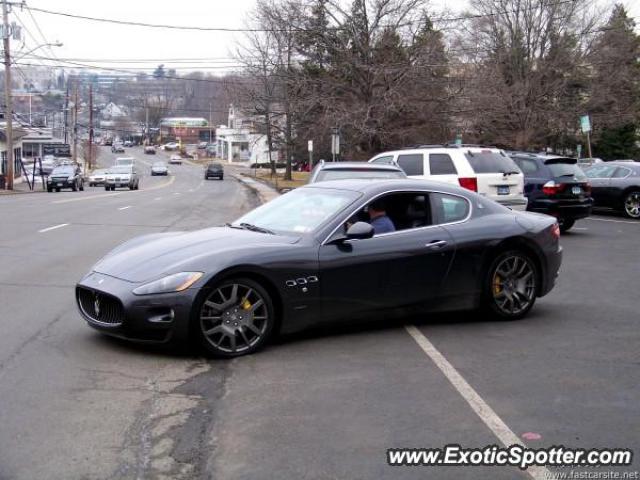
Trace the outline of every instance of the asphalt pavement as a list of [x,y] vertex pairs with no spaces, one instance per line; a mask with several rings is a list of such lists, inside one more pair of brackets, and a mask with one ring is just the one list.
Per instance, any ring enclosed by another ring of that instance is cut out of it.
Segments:
[[[610,215],[597,215],[578,223],[573,231],[561,237],[565,255],[558,286],[524,320],[513,322],[488,321],[475,312],[379,321],[355,326],[347,324],[280,338],[260,353],[229,361],[209,360],[190,350],[143,347],[108,338],[87,327],[75,309],[73,285],[99,258],[121,242],[140,234],[171,230],[191,230],[228,222],[258,203],[255,193],[227,174],[224,181],[204,181],[201,165],[171,166],[171,177],[149,177],[149,164],[157,158],[130,148],[144,174],[138,191],[105,192],[103,188],[86,188],[84,192],[38,193],[0,197],[0,325],[0,479],[317,479],[532,478],[532,474],[510,467],[388,467],[386,449],[440,447],[455,443],[470,447],[498,444],[505,431],[531,446],[624,447],[640,452],[640,387],[637,279],[640,267],[636,251],[640,224]],[[501,420],[506,429],[495,432],[488,411]],[[115,156],[104,149],[101,162],[108,164]],[[423,337],[440,357],[417,343]],[[610,470],[637,471],[637,459],[633,466]],[[478,396],[470,398],[465,382]]]

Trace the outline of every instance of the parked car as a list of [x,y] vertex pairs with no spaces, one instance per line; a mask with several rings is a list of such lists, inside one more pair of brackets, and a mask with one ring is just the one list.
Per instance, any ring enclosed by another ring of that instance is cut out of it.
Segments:
[[181,165],[182,163],[182,157],[178,154],[173,154],[170,156],[169,163],[170,164],[176,164]]
[[361,178],[364,179],[378,179],[407,178],[407,176],[399,166],[391,164],[381,163],[351,162],[330,162],[320,161],[314,168],[309,176],[308,183],[314,183],[324,181]]
[[151,145],[148,145],[144,147],[144,153],[147,154],[156,154],[156,150],[155,146]]
[[551,215],[557,218],[562,232],[566,232],[574,225],[576,220],[589,217],[594,202],[591,196],[591,186],[585,174],[577,165],[577,159],[554,155],[519,152],[510,152],[508,153],[525,175],[525,194],[528,199],[527,210]]
[[72,165],[62,165],[54,168],[47,179],[47,191],[50,192],[54,191],[58,192],[62,189],[70,189],[73,191],[84,191],[84,183],[79,167]]
[[111,152],[114,153],[125,153],[125,150],[123,145],[119,143],[114,143],[111,148]]
[[162,175],[167,176],[169,172],[167,167],[165,163],[161,161],[157,162],[154,162],[151,167],[151,176],[160,175]]
[[134,165],[125,165],[121,166],[115,166],[108,169],[105,181],[105,190],[114,190],[117,188],[129,188],[130,190],[139,189],[139,178]]
[[126,147],[133,147],[133,142],[129,140],[127,140],[123,142],[123,146]]
[[596,164],[601,163],[603,163],[603,160],[599,158],[582,158],[578,159],[577,164],[581,169],[585,170]]
[[[106,334],[144,342],[184,341],[193,336],[214,356],[233,357],[254,352],[278,332],[287,333],[328,322],[420,311],[482,308],[490,316],[508,321],[524,317],[538,298],[552,291],[562,262],[558,223],[552,217],[524,212],[514,212],[472,191],[440,182],[393,179],[376,181],[346,180],[305,185],[260,206],[228,225],[196,231],[156,233],[129,240],[102,258],[76,286],[76,300],[81,315],[90,326]],[[383,204],[397,230],[376,236],[372,225],[364,221],[374,204]]]
[[218,163],[211,163],[207,165],[205,170],[204,179],[207,180],[210,178],[217,178],[222,181],[224,177],[224,170],[222,164]]
[[172,151],[177,150],[179,146],[177,143],[173,142],[169,142],[163,146],[163,149],[167,151]]
[[623,212],[628,218],[640,219],[640,163],[634,162],[620,162],[614,161],[595,165],[585,171],[586,176],[590,179],[595,207],[604,207]]
[[89,186],[91,187],[104,185],[107,171],[106,169],[97,169],[92,172],[92,173],[89,177]]
[[207,156],[212,157],[214,157],[216,154],[216,146],[212,144],[209,144],[206,148],[206,152]]
[[104,141],[104,145],[107,146],[112,146],[113,144],[113,139],[111,138],[105,138]]
[[389,164],[396,163],[411,178],[435,180],[461,186],[478,193],[514,210],[526,210],[528,200],[524,195],[524,176],[512,159],[502,149],[475,145],[427,145],[418,147],[382,153],[372,158],[369,163]]
[[206,149],[208,145],[208,142],[199,142],[197,145],[197,149]]

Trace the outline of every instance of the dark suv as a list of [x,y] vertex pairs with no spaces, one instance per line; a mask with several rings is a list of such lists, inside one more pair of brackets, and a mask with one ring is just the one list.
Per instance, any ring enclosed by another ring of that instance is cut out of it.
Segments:
[[73,165],[62,165],[54,168],[47,179],[47,191],[50,192],[54,191],[59,192],[60,190],[69,188],[73,191],[84,191],[84,185],[79,166]]
[[578,166],[576,159],[553,155],[521,152],[508,153],[525,175],[525,195],[528,199],[527,210],[557,217],[561,231],[566,232],[572,227],[577,219],[588,217],[592,211],[593,201],[591,194],[591,186],[586,175]]
[[223,166],[219,163],[210,163],[207,167],[205,171],[204,177],[206,181],[210,178],[217,178],[223,181],[224,173]]

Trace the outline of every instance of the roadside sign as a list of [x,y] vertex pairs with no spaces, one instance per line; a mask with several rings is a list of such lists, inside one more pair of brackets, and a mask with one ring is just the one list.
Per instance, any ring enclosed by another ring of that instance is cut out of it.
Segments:
[[591,127],[589,115],[585,115],[580,117],[580,121],[581,129],[583,133],[586,133],[591,131]]
[[577,158],[580,159],[581,157],[582,150],[582,146],[583,145],[579,144],[577,146]]
[[42,152],[43,156],[50,155],[57,157],[65,157],[69,158],[72,156],[71,153],[70,145],[66,144],[42,144]]
[[309,140],[308,143],[308,152],[313,152],[313,140]]

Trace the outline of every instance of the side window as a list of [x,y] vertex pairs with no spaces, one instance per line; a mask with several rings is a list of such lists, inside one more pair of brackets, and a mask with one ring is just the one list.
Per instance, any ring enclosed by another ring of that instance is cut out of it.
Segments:
[[629,174],[631,171],[629,169],[620,167],[616,169],[616,171],[614,173],[612,178],[624,178],[629,175]]
[[539,170],[537,162],[535,160],[518,158],[513,158],[514,161],[524,174],[533,174],[538,172]]
[[424,175],[423,154],[406,154],[398,156],[398,164],[405,172],[408,176],[417,175]]
[[387,164],[392,164],[394,163],[393,158],[393,156],[384,156],[375,159],[370,163]]
[[440,224],[457,222],[465,219],[469,213],[470,206],[468,201],[464,198],[452,195],[439,193],[431,194],[432,200],[432,205],[435,223]]
[[429,154],[430,174],[433,175],[447,175],[452,174],[456,175],[458,173],[453,162],[451,158],[448,154]]
[[590,178],[610,178],[613,174],[616,168],[615,166],[607,165],[598,165],[592,167],[585,171],[585,174]]

